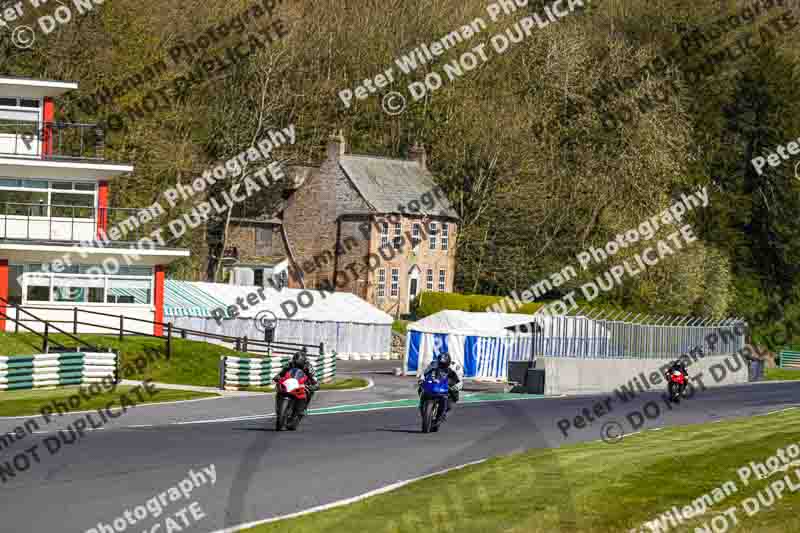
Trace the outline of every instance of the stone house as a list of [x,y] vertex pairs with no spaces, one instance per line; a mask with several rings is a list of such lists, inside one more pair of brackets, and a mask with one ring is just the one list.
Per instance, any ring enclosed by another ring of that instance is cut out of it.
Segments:
[[408,313],[412,302],[423,290],[452,292],[455,269],[455,251],[460,220],[428,169],[424,147],[413,146],[407,160],[346,153],[346,140],[339,134],[328,139],[325,160],[318,166],[289,167],[286,189],[280,202],[270,213],[232,219],[226,254],[232,275],[230,283],[259,285],[284,281],[291,287],[351,292],[395,316]]

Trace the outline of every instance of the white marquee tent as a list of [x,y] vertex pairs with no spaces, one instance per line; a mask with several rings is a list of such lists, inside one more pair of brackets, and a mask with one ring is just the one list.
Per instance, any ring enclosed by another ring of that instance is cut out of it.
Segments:
[[[289,342],[316,345],[324,341],[327,350],[336,351],[339,358],[373,359],[378,358],[389,359],[391,351],[391,316],[351,293],[283,288],[279,291],[270,287],[263,288],[264,300],[257,293],[263,289],[255,286],[239,286],[211,283],[169,281],[166,288],[166,296],[171,305],[165,307],[165,321],[172,321],[176,327],[236,337],[246,336],[255,340],[263,340],[265,334],[257,327],[254,318],[264,311],[270,311],[278,318],[274,336],[275,342]],[[214,308],[236,305],[239,298],[246,308],[235,318],[222,320],[220,325],[212,316]],[[248,295],[253,300],[259,300],[255,305],[248,304]]]

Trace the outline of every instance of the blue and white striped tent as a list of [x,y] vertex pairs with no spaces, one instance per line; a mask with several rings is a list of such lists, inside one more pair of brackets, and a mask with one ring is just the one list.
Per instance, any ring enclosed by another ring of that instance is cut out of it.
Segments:
[[532,324],[536,320],[533,315],[505,313],[476,313],[446,310],[429,316],[408,326],[404,366],[406,374],[420,375],[426,366],[441,352],[449,352],[457,372],[468,378],[501,380],[506,378],[508,360],[529,360],[533,349]]

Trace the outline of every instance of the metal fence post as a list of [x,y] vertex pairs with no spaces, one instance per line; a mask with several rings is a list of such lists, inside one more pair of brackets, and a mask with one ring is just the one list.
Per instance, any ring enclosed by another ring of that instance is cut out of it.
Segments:
[[167,325],[167,342],[166,347],[167,357],[168,359],[172,356],[171,355],[172,335],[173,325],[170,321]]
[[49,323],[45,321],[44,326],[44,331],[43,346],[42,350],[45,354],[49,353]]

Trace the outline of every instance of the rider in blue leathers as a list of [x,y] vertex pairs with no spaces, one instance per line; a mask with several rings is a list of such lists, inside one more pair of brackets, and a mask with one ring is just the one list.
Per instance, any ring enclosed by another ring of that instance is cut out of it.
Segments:
[[[423,378],[432,372],[439,370],[447,373],[448,379],[448,397],[445,401],[445,409],[440,413],[441,421],[446,420],[446,413],[452,409],[452,405],[456,403],[459,399],[459,391],[461,387],[461,380],[455,371],[450,368],[451,364],[451,358],[448,353],[443,352],[429,364],[422,374]],[[421,396],[422,390],[421,384],[423,379],[419,380],[418,394]]]

